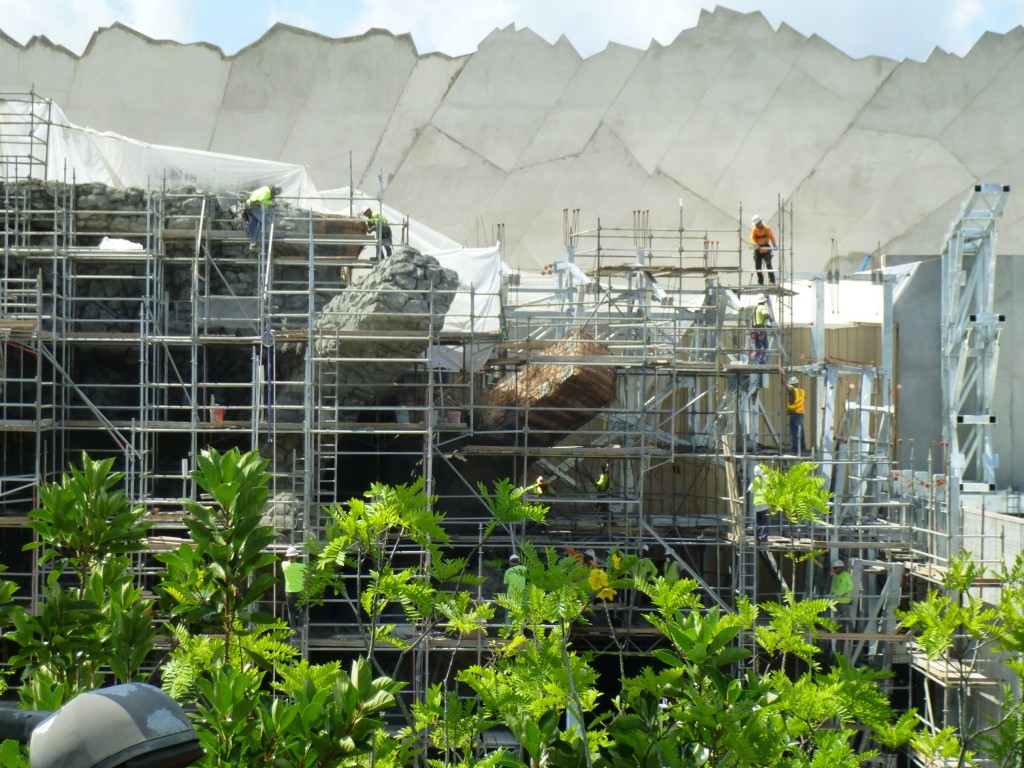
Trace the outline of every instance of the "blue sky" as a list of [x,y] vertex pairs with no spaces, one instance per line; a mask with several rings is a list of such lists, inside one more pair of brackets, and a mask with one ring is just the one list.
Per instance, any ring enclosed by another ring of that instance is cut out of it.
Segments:
[[[21,44],[40,34],[80,55],[95,30],[119,21],[155,39],[213,43],[229,55],[256,41],[277,21],[333,37],[354,36],[374,27],[410,34],[421,54],[438,50],[455,56],[471,52],[492,30],[508,26],[527,27],[552,43],[563,34],[584,57],[602,51],[609,41],[645,49],[652,39],[667,45],[682,31],[696,25],[701,8],[714,8],[714,2],[691,0],[254,0],[243,2],[232,0],[0,0],[0,30]],[[936,48],[963,56],[986,31],[1005,33],[1024,22],[1024,0],[732,0],[721,4],[739,12],[761,11],[774,27],[785,24],[806,35],[816,34],[855,58],[871,55],[922,61]]]

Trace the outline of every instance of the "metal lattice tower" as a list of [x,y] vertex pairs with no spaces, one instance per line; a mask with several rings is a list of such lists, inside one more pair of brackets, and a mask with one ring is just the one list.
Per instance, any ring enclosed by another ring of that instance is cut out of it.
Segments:
[[941,352],[944,430],[949,452],[948,495],[951,535],[958,536],[960,526],[960,491],[982,492],[994,490],[998,456],[992,449],[992,431],[996,421],[993,401],[999,354],[999,339],[1005,316],[994,311],[997,226],[1009,192],[1009,186],[994,184],[976,185],[963,204],[947,235],[942,254],[942,301]]

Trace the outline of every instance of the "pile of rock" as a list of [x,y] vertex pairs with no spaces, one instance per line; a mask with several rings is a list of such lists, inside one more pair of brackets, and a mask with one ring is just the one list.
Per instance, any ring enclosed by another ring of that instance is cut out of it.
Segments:
[[[396,247],[392,256],[378,263],[364,276],[329,301],[319,313],[315,322],[314,351],[320,365],[332,370],[320,370],[317,380],[333,382],[329,390],[317,392],[318,401],[340,409],[376,405],[387,392],[388,385],[394,385],[412,366],[409,360],[421,358],[432,340],[438,336],[459,284],[456,271],[441,267],[437,260],[409,247]],[[278,403],[289,403],[302,393],[279,393]],[[283,379],[293,372],[285,370]]]

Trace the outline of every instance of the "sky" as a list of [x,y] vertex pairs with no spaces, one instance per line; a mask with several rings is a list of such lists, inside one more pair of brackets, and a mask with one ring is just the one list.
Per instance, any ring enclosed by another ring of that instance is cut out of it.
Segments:
[[[712,10],[717,3],[703,0],[246,0],[0,0],[0,31],[23,45],[38,34],[81,55],[95,30],[120,22],[154,39],[211,43],[230,56],[257,40],[278,21],[331,37],[357,36],[374,27],[411,35],[419,53],[440,52],[455,56],[471,53],[492,30],[508,27],[527,28],[552,43],[564,35],[584,58],[600,52],[611,42],[645,50],[653,40],[667,46],[682,31],[695,26],[702,8]],[[1024,23],[1024,0],[731,0],[720,5],[741,12],[760,11],[775,29],[784,24],[807,36],[816,34],[855,59],[872,55],[924,61],[935,48],[963,57],[986,31],[1004,33]]]

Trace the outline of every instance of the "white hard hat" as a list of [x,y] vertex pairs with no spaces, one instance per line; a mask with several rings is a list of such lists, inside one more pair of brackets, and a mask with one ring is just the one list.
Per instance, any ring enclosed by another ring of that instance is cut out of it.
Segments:
[[839,559],[837,559],[837,560],[833,562],[833,568],[845,568],[845,564],[843,560]]
[[294,546],[289,546],[285,553],[287,557],[297,557],[301,554],[298,548]]
[[519,562],[520,558],[519,557],[516,553],[512,553],[509,557],[509,562]]
[[755,476],[759,477],[763,477],[765,474],[765,468],[759,464],[755,467],[754,472]]
[[767,296],[764,294],[758,294],[757,298],[757,302],[758,304],[767,302]]
[[596,553],[594,549],[587,549],[584,551],[584,555],[596,560]]
[[797,376],[794,375],[789,377],[788,383],[791,385],[796,385],[800,382]]
[[763,220],[760,214],[754,214],[752,218],[752,223],[755,225],[761,223]]

